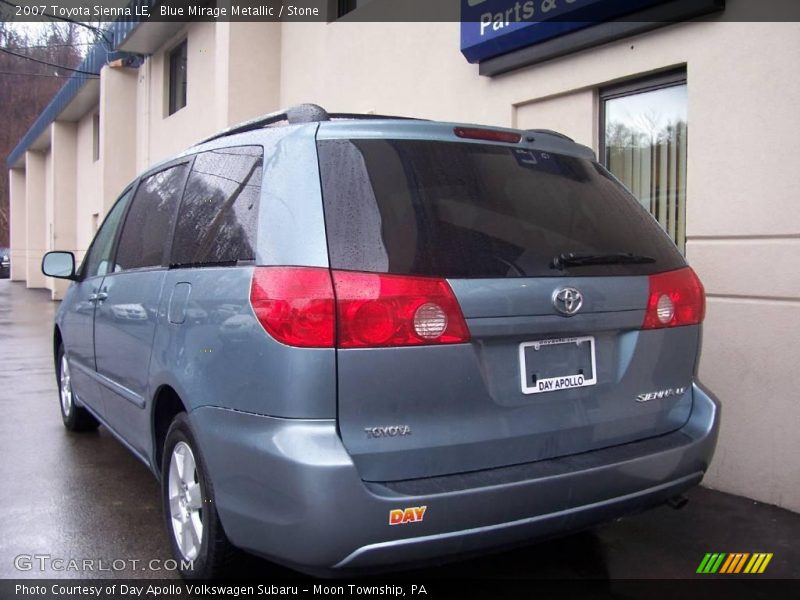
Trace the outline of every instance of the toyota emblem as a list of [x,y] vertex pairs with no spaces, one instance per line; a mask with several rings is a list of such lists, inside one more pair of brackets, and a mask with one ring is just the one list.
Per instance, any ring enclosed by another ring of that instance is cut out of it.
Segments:
[[565,316],[573,316],[580,310],[583,304],[583,296],[581,292],[574,288],[568,287],[564,287],[554,291],[552,299],[556,311]]

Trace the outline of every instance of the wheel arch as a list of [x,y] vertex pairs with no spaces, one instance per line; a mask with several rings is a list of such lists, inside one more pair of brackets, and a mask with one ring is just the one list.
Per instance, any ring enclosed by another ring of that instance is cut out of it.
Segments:
[[63,342],[63,337],[60,328],[58,324],[55,324],[53,332],[53,354],[54,358],[57,358],[58,351],[59,347]]
[[60,369],[58,351],[63,342],[63,337],[60,328],[57,323],[54,327],[53,336],[53,351],[54,371],[56,378],[58,384]]
[[152,466],[155,473],[160,476],[164,445],[170,425],[176,416],[181,413],[188,413],[187,407],[175,389],[167,383],[160,386],[156,392],[152,403],[151,420],[153,449],[152,454]]

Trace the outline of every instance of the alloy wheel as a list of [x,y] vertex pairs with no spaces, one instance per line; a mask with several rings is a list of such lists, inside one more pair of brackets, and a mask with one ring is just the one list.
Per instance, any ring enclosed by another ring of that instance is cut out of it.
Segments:
[[202,492],[198,478],[195,458],[191,448],[186,442],[179,441],[173,448],[169,466],[168,487],[169,508],[173,532],[178,548],[185,559],[192,560],[198,557],[201,548],[203,531],[203,505]]
[[60,376],[60,396],[62,412],[65,417],[69,417],[73,407],[73,396],[71,384],[71,379],[68,361],[65,355],[61,357]]

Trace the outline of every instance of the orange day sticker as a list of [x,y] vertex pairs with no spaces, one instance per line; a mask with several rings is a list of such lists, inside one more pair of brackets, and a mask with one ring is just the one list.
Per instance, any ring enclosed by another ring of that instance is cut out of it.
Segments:
[[411,507],[403,509],[395,509],[390,511],[389,516],[389,525],[398,525],[419,522],[423,521],[427,506],[421,506],[419,507]]

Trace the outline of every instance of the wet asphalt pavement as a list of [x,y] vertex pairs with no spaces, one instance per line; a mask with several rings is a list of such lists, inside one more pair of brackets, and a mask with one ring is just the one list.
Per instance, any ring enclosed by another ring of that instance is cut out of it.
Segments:
[[[52,356],[52,321],[56,306],[44,290],[27,290],[23,283],[0,280],[0,508],[0,578],[39,577],[176,577],[172,572],[157,570],[170,555],[159,500],[158,483],[147,469],[103,428],[88,434],[70,434],[61,426]],[[410,573],[416,579],[447,577],[498,578],[692,578],[705,552],[771,552],[775,555],[763,577],[800,578],[800,514],[700,487],[689,494],[690,503],[680,511],[663,507],[571,536],[525,548]],[[36,560],[26,560],[26,555],[47,555],[52,559],[95,560],[93,571],[40,570]],[[256,558],[248,558],[241,560],[235,574],[280,577],[293,575]],[[97,571],[100,558],[107,569],[115,559],[127,561],[120,571]]]

